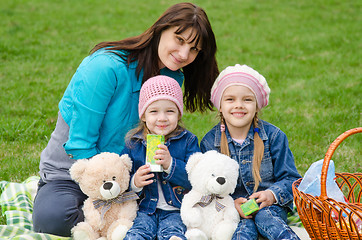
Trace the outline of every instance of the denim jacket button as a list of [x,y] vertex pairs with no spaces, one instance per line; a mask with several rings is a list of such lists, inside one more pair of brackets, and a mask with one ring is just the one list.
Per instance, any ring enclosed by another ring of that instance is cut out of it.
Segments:
[[246,164],[246,160],[244,160],[243,159],[242,164]]
[[171,205],[172,204],[172,200],[171,200],[167,203]]
[[166,183],[167,185],[167,181],[165,180],[161,182],[165,185]]
[[154,179],[153,178],[153,182],[156,182],[158,180]]

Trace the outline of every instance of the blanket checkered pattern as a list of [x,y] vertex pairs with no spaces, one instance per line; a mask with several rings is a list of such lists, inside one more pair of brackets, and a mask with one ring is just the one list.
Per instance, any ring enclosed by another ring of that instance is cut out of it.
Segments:
[[[2,191],[0,198],[1,215],[5,216],[7,225],[0,225],[0,239],[3,240],[7,239],[16,240],[69,240],[72,238],[56,236],[49,234],[37,233],[33,231],[32,220],[32,213],[33,201],[36,193],[39,177],[33,175],[21,183],[17,183],[4,181],[0,181],[0,191]],[[296,209],[294,207],[294,211],[288,215],[288,225],[296,227],[302,227],[302,225]]]
[[5,216],[7,225],[0,225],[0,239],[23,240],[70,240],[71,238],[62,237],[49,234],[37,233],[33,231],[32,220],[32,210],[34,197],[36,193],[37,185],[39,177],[33,176],[20,183],[16,183],[4,181],[0,181],[0,189],[2,193],[0,197],[0,203],[2,216]]

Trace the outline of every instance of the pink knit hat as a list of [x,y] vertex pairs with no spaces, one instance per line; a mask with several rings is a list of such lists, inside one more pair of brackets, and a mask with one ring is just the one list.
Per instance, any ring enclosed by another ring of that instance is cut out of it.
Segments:
[[183,99],[182,90],[178,82],[172,78],[167,76],[162,75],[158,75],[147,80],[142,86],[140,92],[138,109],[139,113],[139,117],[141,118],[148,106],[152,103],[158,100],[170,100],[176,104],[180,112],[181,116],[183,115]]
[[211,101],[218,110],[220,110],[220,104],[223,93],[227,87],[234,85],[241,85],[249,88],[254,94],[256,98],[258,107],[260,109],[268,105],[270,90],[267,83],[265,78],[255,70],[246,65],[241,65],[237,64],[234,66],[230,66],[223,70],[219,75],[215,81],[211,90]]

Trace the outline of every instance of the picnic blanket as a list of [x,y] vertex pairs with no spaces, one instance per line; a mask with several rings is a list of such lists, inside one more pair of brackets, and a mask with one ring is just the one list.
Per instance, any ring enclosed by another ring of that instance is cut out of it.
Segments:
[[58,236],[49,234],[37,233],[33,231],[32,214],[33,201],[37,190],[37,184],[40,178],[36,176],[32,176],[21,183],[17,183],[4,181],[0,181],[0,191],[2,191],[0,198],[0,204],[2,216],[6,218],[6,225],[0,225],[0,239],[25,240],[67,240],[72,238]]
[[[17,183],[4,181],[0,181],[0,192],[2,191],[0,198],[0,204],[2,216],[6,218],[6,225],[0,225],[0,239],[25,240],[69,240],[72,238],[66,237],[62,237],[54,235],[34,232],[32,222],[33,201],[37,190],[37,184],[39,180],[39,176],[32,176],[21,183]],[[299,235],[305,232],[296,209],[296,207],[288,216],[288,225],[292,227],[295,232]],[[304,240],[308,238],[300,238]]]

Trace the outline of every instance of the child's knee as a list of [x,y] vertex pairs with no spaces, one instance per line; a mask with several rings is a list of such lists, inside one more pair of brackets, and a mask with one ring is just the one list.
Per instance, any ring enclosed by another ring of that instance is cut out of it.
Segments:
[[274,205],[260,209],[257,213],[254,218],[256,223],[261,223],[270,221],[275,218],[280,219],[283,221],[286,221],[287,217],[287,210],[282,207],[275,205]]
[[258,232],[255,224],[253,219],[243,219],[239,222],[238,226],[233,235],[232,240],[241,239],[258,239]]

